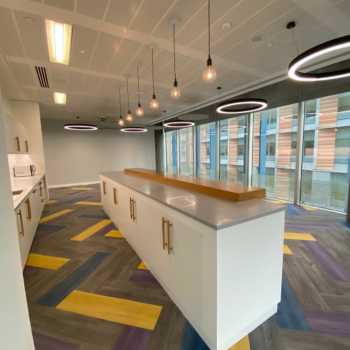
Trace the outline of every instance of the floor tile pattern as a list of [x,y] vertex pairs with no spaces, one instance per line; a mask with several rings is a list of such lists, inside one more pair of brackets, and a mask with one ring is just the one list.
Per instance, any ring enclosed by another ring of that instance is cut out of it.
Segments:
[[[205,344],[164,291],[148,269],[144,269],[140,260],[119,231],[108,220],[101,207],[98,186],[80,187],[56,189],[50,191],[50,202],[45,208],[32,248],[31,257],[39,256],[37,264],[28,262],[24,275],[36,350],[209,350]],[[282,299],[277,314],[229,350],[344,350],[350,348],[350,230],[344,224],[344,217],[330,212],[288,205],[285,237]],[[68,259],[58,269],[50,269],[40,265],[50,266],[50,257]],[[139,318],[145,323],[140,328]],[[78,235],[81,239],[71,240]]]

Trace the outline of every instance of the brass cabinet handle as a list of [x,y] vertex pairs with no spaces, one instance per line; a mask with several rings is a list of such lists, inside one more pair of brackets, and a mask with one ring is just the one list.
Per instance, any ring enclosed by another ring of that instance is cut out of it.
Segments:
[[117,189],[115,188],[113,188],[113,194],[114,204],[117,205],[118,204],[117,195]]
[[24,236],[24,228],[23,219],[22,212],[20,209],[17,213],[18,216],[20,220],[20,229],[19,234],[23,236]]
[[103,194],[106,195],[106,183],[107,182],[103,181]]
[[25,149],[26,153],[29,153],[29,144],[28,140],[25,140]]
[[40,182],[39,185],[39,192],[41,198],[42,196],[42,182]]
[[26,201],[27,215],[27,219],[30,220],[32,219],[32,216],[31,205],[29,197]]
[[16,142],[17,152],[20,152],[21,150],[20,139],[17,135],[17,137],[15,137]]
[[132,199],[130,196],[129,203],[129,208],[130,214],[130,218],[133,219],[132,208]]
[[170,228],[173,226],[168,219],[167,222],[167,251],[169,255],[173,249],[173,248],[170,241]]
[[135,223],[136,219],[136,214],[135,216],[136,208],[136,202],[133,198],[133,212],[132,210],[133,214],[133,220]]
[[162,219],[162,247],[164,251],[167,247],[167,244],[165,238],[165,225],[167,221],[163,216]]

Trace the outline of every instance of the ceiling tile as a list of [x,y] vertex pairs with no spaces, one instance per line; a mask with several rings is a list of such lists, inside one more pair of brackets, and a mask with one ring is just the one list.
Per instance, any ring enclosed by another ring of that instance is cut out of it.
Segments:
[[30,65],[24,63],[10,62],[9,61],[9,66],[17,82],[25,86],[30,86],[34,85],[34,81],[32,69]]
[[99,1],[93,0],[77,0],[77,12],[87,16],[99,19],[102,19],[105,11],[108,0],[97,0]]
[[72,38],[72,43],[70,63],[73,66],[81,68],[87,68],[92,54],[93,49],[97,39],[97,32],[93,30],[84,27],[78,26],[74,26]]
[[128,27],[132,18],[138,14],[139,6],[142,1],[140,0],[127,1],[123,0],[113,0],[110,4],[109,10],[106,17],[106,21],[123,27]]
[[5,55],[14,56],[23,56],[23,51],[12,19],[11,11],[7,9],[0,7],[0,52]]
[[48,50],[46,40],[46,35],[44,29],[44,22],[43,18],[38,16],[26,13],[18,10],[15,14],[18,25],[21,35],[26,54],[29,58],[46,61],[48,60]]
[[74,7],[75,0],[45,0],[45,4],[56,7],[66,10],[73,11]]
[[145,0],[143,3],[141,8],[137,15],[130,28],[133,30],[147,33],[151,33],[157,23],[162,21],[163,17],[167,12],[169,8],[176,0],[165,0],[157,1],[156,6],[153,0]]
[[93,60],[92,58],[91,68],[96,71],[105,72],[108,70],[109,63],[115,53],[119,48],[120,42],[113,36],[108,34],[102,33],[98,40],[97,48],[94,55]]

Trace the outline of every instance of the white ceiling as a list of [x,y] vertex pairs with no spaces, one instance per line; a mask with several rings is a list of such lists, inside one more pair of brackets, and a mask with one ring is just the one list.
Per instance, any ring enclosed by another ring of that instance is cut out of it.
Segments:
[[[131,106],[136,107],[136,64],[141,63],[142,103],[146,108],[151,94],[151,45],[156,49],[156,89],[161,105],[160,112],[167,111],[164,115],[170,115],[230,91],[238,91],[285,74],[289,62],[297,53],[291,34],[284,27],[289,20],[296,20],[297,26],[295,33],[298,50],[302,51],[327,40],[349,34],[350,0],[212,0],[213,18],[213,60],[218,72],[218,79],[213,85],[201,81],[201,73],[205,65],[207,53],[207,0],[38,0],[34,1],[0,0],[0,79],[8,98],[38,101],[41,107],[42,117],[65,120],[72,120],[78,115],[84,120],[90,121],[102,116],[118,118],[119,112],[117,89],[121,85],[125,109],[125,76],[130,75]],[[45,18],[73,24],[73,34],[70,66],[49,63],[44,24]],[[181,99],[175,102],[170,99],[169,92],[173,81],[172,64],[172,31],[171,23],[175,18],[177,25],[177,52],[178,80],[183,93]],[[46,66],[50,85],[50,89],[44,89],[39,86],[34,68],[37,64]],[[53,105],[52,91],[65,91],[68,95],[68,104],[64,106]],[[160,118],[161,114],[153,113],[147,107],[145,116],[136,123],[149,123]],[[223,88],[219,91],[215,88],[219,85]]]

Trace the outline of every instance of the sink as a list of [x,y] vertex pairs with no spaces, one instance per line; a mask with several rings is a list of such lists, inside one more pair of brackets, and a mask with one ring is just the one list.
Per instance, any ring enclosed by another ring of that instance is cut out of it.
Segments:
[[12,195],[14,196],[19,195],[24,191],[22,190],[15,190],[17,191],[12,191]]

